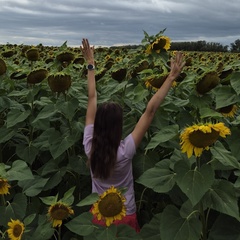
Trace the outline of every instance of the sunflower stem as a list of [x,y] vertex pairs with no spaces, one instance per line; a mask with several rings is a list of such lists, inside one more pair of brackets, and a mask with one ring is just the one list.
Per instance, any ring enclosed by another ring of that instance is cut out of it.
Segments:
[[58,240],[61,240],[61,226],[58,226],[58,232],[57,230],[58,234]]
[[147,190],[147,186],[146,189],[145,187],[143,191],[142,191],[139,203],[138,212],[140,212],[141,208],[141,204],[143,200],[142,201],[143,197],[143,196],[146,190]]
[[6,201],[4,196],[5,195],[1,194],[1,200],[2,206],[5,206],[6,205]]

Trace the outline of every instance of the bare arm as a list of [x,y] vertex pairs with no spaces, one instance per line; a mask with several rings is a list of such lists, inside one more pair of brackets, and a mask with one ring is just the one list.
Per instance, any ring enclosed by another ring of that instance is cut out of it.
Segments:
[[[94,70],[88,70],[87,78],[88,90],[88,101],[86,117],[85,125],[93,124],[95,118],[97,106],[97,95],[96,91],[95,74]],[[80,48],[87,63],[87,64],[91,64],[94,65],[94,47],[90,47],[88,40],[89,39],[83,39],[82,42],[82,46],[80,46]]]
[[172,85],[172,82],[177,78],[185,64],[182,53],[178,52],[177,53],[175,59],[171,59],[171,68],[170,72],[168,76],[161,87],[152,97],[148,103],[145,111],[140,118],[133,131],[132,134],[136,146],[137,148],[141,141],[149,127],[151,123],[158,108],[165,98],[169,91]]

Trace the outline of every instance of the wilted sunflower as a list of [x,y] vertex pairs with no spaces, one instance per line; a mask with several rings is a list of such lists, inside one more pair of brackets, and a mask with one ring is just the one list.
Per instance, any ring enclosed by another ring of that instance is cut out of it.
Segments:
[[161,50],[167,50],[165,51],[169,50],[170,46],[170,38],[166,36],[160,36],[160,37],[156,39],[153,43],[149,44],[146,50],[146,53],[151,54],[154,50],[156,53],[160,53]]
[[7,231],[8,235],[11,240],[21,240],[23,233],[25,228],[23,223],[21,221],[17,220],[12,220],[11,218],[11,221],[7,223],[9,227]]
[[0,195],[3,194],[1,195],[5,194],[9,194],[9,191],[10,185],[9,185],[7,180],[3,178],[0,177]]
[[231,105],[223,107],[217,110],[225,117],[232,118],[234,118],[235,114],[237,113],[238,107],[237,105],[233,104],[231,104]]
[[208,92],[214,88],[219,84],[220,80],[220,79],[217,72],[215,71],[210,71],[208,72],[204,72],[199,81],[196,85],[196,89],[198,93],[203,95],[204,94]]
[[[157,74],[151,75],[146,78],[145,84],[147,88],[151,88],[155,91],[157,91],[160,87],[161,89],[161,87],[165,81],[168,75],[168,73],[164,73],[162,74]],[[172,85],[173,87],[176,86],[176,81],[173,81]]]
[[106,222],[106,226],[110,226],[115,220],[121,220],[125,215],[126,217],[126,209],[124,203],[126,200],[119,190],[117,190],[114,186],[110,186],[112,187],[107,190],[101,195],[100,194],[100,199],[95,203],[93,205],[92,213],[96,216],[98,220],[102,220]]
[[219,136],[225,138],[226,136],[231,134],[230,129],[225,126],[222,122],[214,124],[212,123],[200,124],[196,124],[192,126],[185,128],[183,132],[181,133],[180,138],[181,149],[183,153],[187,153],[188,158],[190,158],[193,154],[198,157],[201,155],[204,150],[209,150],[209,147],[217,140]]
[[69,216],[74,214],[74,211],[67,205],[63,203],[59,202],[52,204],[48,209],[48,215],[50,219],[52,222],[52,226],[54,227],[61,226],[62,224],[62,220],[63,220],[69,217]]

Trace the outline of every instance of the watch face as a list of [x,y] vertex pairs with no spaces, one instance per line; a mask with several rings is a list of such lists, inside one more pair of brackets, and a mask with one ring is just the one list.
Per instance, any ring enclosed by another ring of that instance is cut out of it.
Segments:
[[92,70],[94,69],[94,65],[90,64],[87,66],[87,69]]

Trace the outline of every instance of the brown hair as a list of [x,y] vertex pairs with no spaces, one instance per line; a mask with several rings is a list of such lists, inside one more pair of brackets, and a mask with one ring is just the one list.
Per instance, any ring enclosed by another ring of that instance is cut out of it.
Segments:
[[122,135],[123,113],[121,106],[119,104],[111,102],[107,102],[109,103],[104,103],[99,106],[96,113],[94,124],[94,130],[93,135],[91,152],[90,159],[90,164],[92,172],[94,177],[102,179],[107,179],[111,174],[116,162],[117,156],[117,152],[121,139]]

